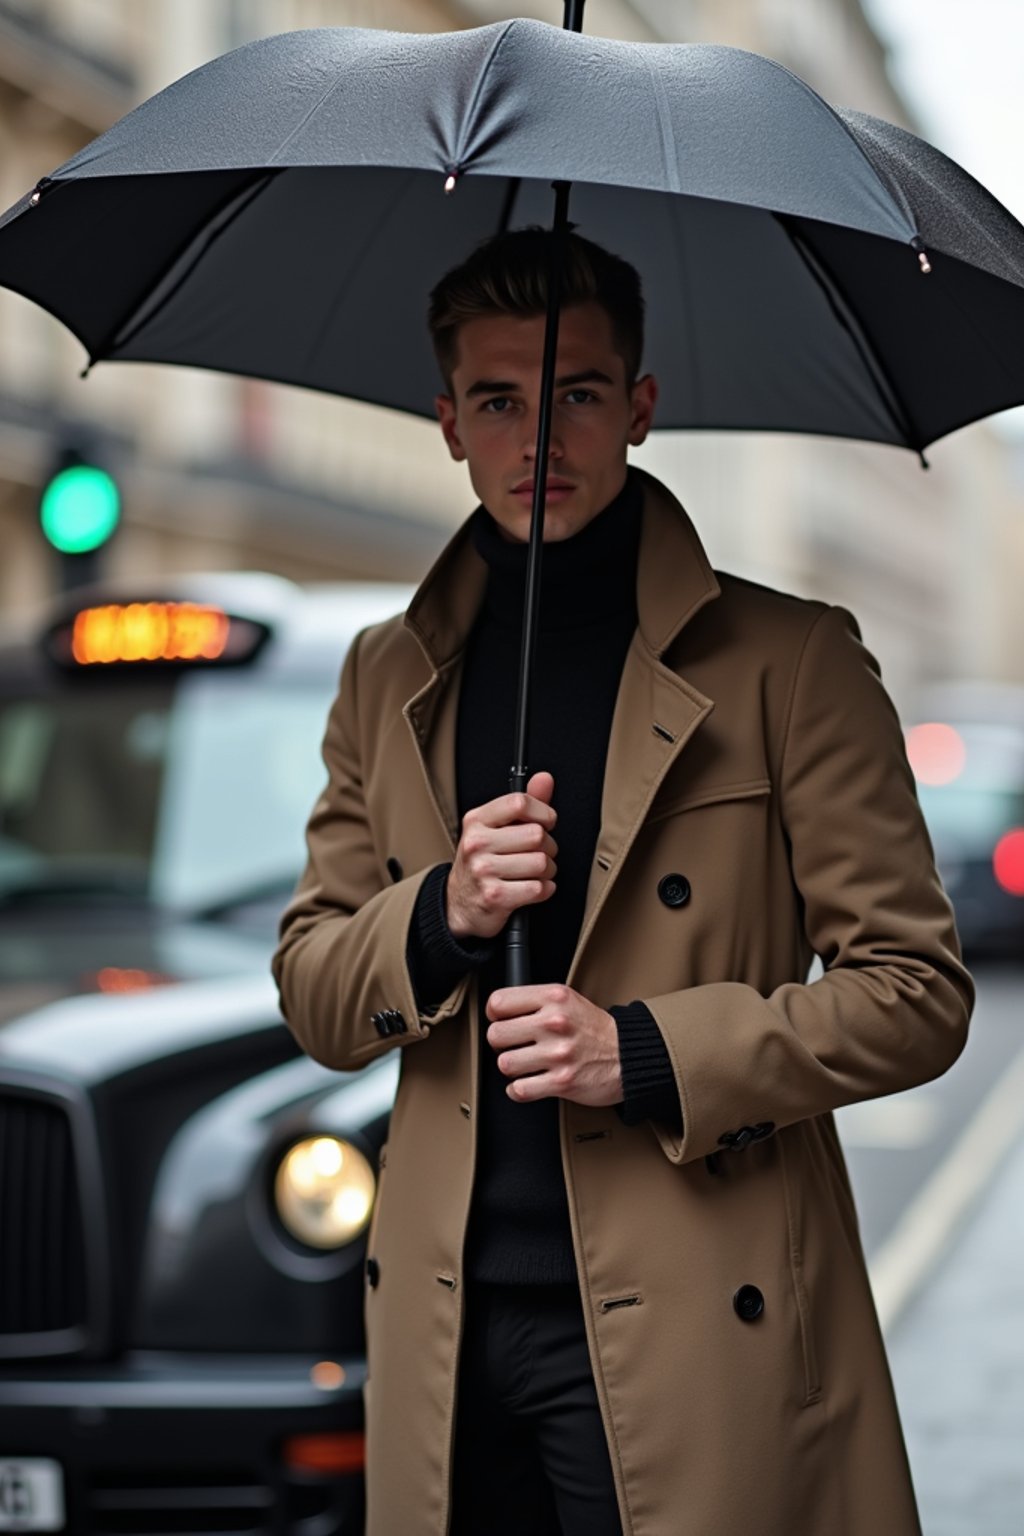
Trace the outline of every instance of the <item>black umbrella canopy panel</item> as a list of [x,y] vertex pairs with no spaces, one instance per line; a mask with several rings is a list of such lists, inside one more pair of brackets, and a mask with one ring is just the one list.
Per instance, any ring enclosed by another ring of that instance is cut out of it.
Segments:
[[479,241],[505,227],[550,223],[552,180],[571,181],[574,226],[639,267],[648,304],[647,367],[660,377],[659,427],[819,432],[920,448],[958,426],[1024,400],[1024,229],[961,168],[909,133],[859,113],[834,110],[789,71],[763,57],[720,46],[621,43],[521,19],[456,33],[413,35],[347,28],[300,30],[251,43],[197,69],[136,109],[27,194],[0,219],[0,281],[52,311],[80,338],[91,360],[155,361],[217,369],[292,383],[431,416],[439,379],[424,327],[429,288]]

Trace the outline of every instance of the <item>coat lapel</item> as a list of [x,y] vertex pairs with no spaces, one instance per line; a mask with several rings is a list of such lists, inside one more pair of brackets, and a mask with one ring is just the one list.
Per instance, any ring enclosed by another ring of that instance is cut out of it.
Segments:
[[403,715],[409,728],[431,802],[438,817],[452,857],[458,841],[459,823],[456,798],[455,765],[457,709],[462,669],[453,661],[439,671],[435,671],[429,681],[403,708]]
[[462,670],[461,656],[486,589],[487,567],[473,546],[465,523],[444,548],[414,596],[405,617],[405,626],[413,633],[431,667],[431,678],[405,705],[402,712],[408,726],[430,798],[445,834],[452,855],[460,835],[455,774],[457,712]]
[[612,723],[602,796],[601,826],[589,881],[583,921],[569,977],[572,982],[601,910],[622,871],[629,852],[665,776],[714,707],[714,703],[662,661],[662,655],[693,615],[721,591],[696,532],[682,507],[660,482],[640,470],[632,471],[642,478],[644,501],[637,579],[638,625],[624,665]]
[[[604,778],[601,827],[589,884],[583,923],[570,977],[575,973],[588,938],[665,775],[715,705],[661,660],[664,652],[693,615],[721,591],[693,525],[679,503],[658,480],[633,467],[644,492],[637,578],[638,626],[626,658],[614,712]],[[431,677],[403,708],[429,795],[452,851],[457,841],[459,824],[455,779],[455,742],[462,653],[484,595],[488,571],[463,525],[444,549],[413,598],[405,619],[431,666]]]
[[571,983],[600,912],[622,870],[630,850],[663,779],[713,707],[713,703],[645,651],[637,635],[628,652],[614,714],[602,799],[601,827],[590,874],[583,921],[569,977]]

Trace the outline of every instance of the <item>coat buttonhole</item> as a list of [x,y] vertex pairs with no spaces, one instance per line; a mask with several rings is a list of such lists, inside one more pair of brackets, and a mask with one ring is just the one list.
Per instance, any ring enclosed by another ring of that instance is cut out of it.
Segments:
[[585,1142],[610,1137],[610,1132],[606,1129],[580,1133],[576,1133],[573,1138],[576,1143]]
[[603,1299],[600,1304],[600,1311],[607,1312],[616,1309],[642,1304],[643,1299],[641,1293],[634,1293],[629,1295],[615,1298]]
[[657,722],[652,722],[652,731],[661,738],[670,743],[675,742],[675,735]]
[[456,1288],[457,1282],[455,1277],[446,1273],[439,1273],[436,1277],[437,1280],[451,1290]]
[[610,868],[611,860],[607,857],[603,855],[596,855],[596,862],[601,869],[606,871]]

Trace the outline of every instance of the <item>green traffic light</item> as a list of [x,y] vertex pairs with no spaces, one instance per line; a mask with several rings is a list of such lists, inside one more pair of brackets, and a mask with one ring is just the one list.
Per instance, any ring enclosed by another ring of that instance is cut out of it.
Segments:
[[75,554],[86,553],[99,547],[110,537],[118,523],[120,512],[120,494],[116,483],[110,474],[94,465],[77,465],[61,471],[49,482],[42,496],[40,512],[43,531],[50,543],[62,553]]

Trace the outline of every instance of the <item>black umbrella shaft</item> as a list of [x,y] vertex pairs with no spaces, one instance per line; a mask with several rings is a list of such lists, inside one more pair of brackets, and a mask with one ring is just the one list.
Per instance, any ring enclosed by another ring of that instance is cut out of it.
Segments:
[[[550,442],[563,261],[568,223],[569,182],[555,182],[555,212],[549,269],[548,295],[534,479],[516,717],[516,729],[513,766],[510,775],[510,790],[524,791],[530,774],[527,765],[531,681],[534,665],[541,576],[547,471]],[[527,985],[530,979],[527,912],[522,908],[512,915],[506,927],[506,985],[513,986]],[[564,0],[563,29],[581,32],[585,0]]]
[[[517,700],[513,765],[510,775],[510,790],[524,790],[529,777],[528,748],[531,683],[534,669],[541,583],[547,471],[550,447],[562,277],[568,227],[569,182],[555,182],[555,210],[548,275],[547,307],[534,468],[534,479]],[[506,926],[506,980],[509,987],[529,983],[528,925],[526,912],[522,908],[513,914]]]

